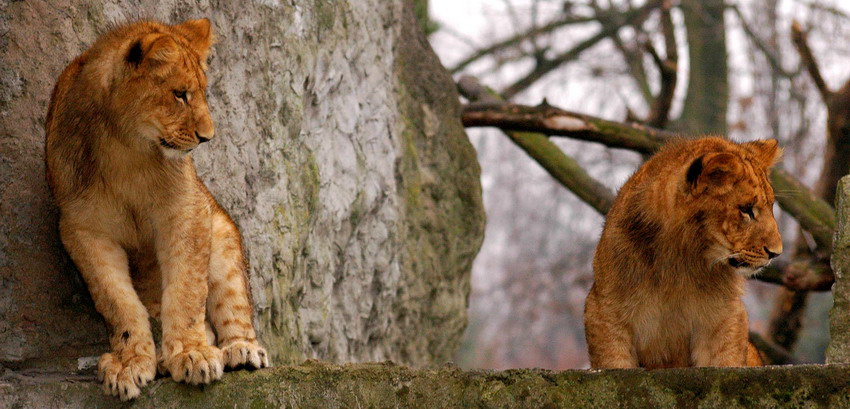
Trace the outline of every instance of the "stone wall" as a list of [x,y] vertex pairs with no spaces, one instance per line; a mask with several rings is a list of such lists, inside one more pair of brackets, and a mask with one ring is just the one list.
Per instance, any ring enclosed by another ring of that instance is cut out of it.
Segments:
[[161,2],[32,0],[21,2],[0,1],[0,337],[0,363],[12,367],[74,367],[77,357],[102,353],[106,347],[106,331],[77,272],[62,250],[56,232],[57,217],[43,174],[43,125],[52,85],[63,68],[113,23],[148,17],[175,24],[189,18],[210,17],[218,40],[211,53],[208,94],[218,137],[194,153],[199,174],[240,227],[249,256],[252,287],[260,336],[277,363],[298,362],[307,357],[337,362],[387,360],[418,366],[449,360],[465,327],[470,266],[482,240],[484,221],[477,160],[460,124],[458,99],[449,75],[442,69],[417,26],[409,3],[401,0],[317,0],[222,2],[218,1],[165,0]]
[[835,282],[832,287],[833,307],[830,313],[830,343],[826,353],[827,363],[850,363],[850,176],[846,176],[840,180],[836,189],[836,230],[833,242],[833,253],[831,257],[831,264],[835,277]]
[[[754,368],[691,368],[648,371],[644,370],[570,371],[557,372],[541,370],[465,371],[452,367],[428,370],[417,370],[390,364],[362,364],[338,366],[312,362],[294,367],[281,367],[249,373],[244,371],[226,374],[222,380],[204,388],[178,384],[168,379],[159,380],[142,391],[142,396],[131,405],[136,408],[204,409],[212,407],[320,409],[331,408],[548,408],[639,408],[716,409],[761,408],[850,408],[850,368],[845,365],[837,366],[808,365]],[[76,378],[44,382],[25,377],[6,382],[0,376],[0,407],[29,408],[116,408],[117,398],[102,396],[99,385]]]

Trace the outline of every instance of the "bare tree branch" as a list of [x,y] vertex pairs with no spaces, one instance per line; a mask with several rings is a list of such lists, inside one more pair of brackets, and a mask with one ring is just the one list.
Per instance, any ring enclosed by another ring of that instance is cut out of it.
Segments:
[[[621,123],[563,110],[549,106],[534,107],[498,102],[475,102],[464,107],[462,118],[465,127],[477,127],[488,126],[517,131],[535,132],[551,136],[564,136],[581,140],[601,143],[609,147],[626,149],[646,154],[656,151],[663,143],[678,135],[671,132],[647,127],[638,123]],[[473,100],[475,94],[468,93],[469,88],[464,88]]]
[[798,291],[830,291],[834,280],[834,276],[828,261],[817,258],[808,258],[804,255],[795,255],[795,259],[790,262],[786,261],[774,263],[762,270],[758,275],[752,278],[761,281],[781,285],[791,290]]
[[809,47],[806,33],[804,33],[800,23],[794,20],[791,28],[792,36],[792,40],[800,55],[801,59],[801,63],[805,66],[822,97],[823,101],[828,104],[831,97],[832,93],[822,76],[821,71]]
[[517,46],[536,37],[550,33],[557,29],[568,25],[599,21],[599,16],[584,17],[574,16],[567,16],[563,18],[513,36],[507,39],[476,51],[450,69],[451,74],[457,74],[471,64],[484,57],[498,52],[502,50]]
[[802,327],[802,323],[808,296],[808,291],[795,291],[784,287],[779,289],[779,293],[776,298],[776,304],[773,310],[769,324],[768,333],[771,334],[771,338],[774,343],[786,349],[792,348],[799,336],[799,331]]
[[785,211],[793,216],[808,233],[809,231],[819,248],[831,253],[833,235],[836,224],[834,209],[830,204],[811,191],[807,187],[783,170],[774,168],[770,176],[772,185],[776,193],[776,200]]
[[625,12],[620,15],[614,15],[611,20],[600,20],[602,27],[598,33],[591,37],[581,42],[571,49],[551,59],[546,59],[539,61],[535,68],[525,76],[506,88],[501,94],[506,99],[511,99],[517,94],[523,91],[535,82],[550,72],[556,69],[565,63],[575,59],[585,51],[611,35],[625,25],[636,20],[646,19],[649,11],[657,6],[658,0],[649,2],[640,8]]
[[736,5],[731,5],[727,7],[734,12],[747,36],[756,48],[763,54],[774,71],[780,75],[787,78],[791,78],[796,76],[799,72],[792,72],[785,70],[775,52],[769,47],[764,42],[752,29],[751,25],[745,18],[740,8]]
[[[672,5],[671,0],[662,0],[661,5],[661,17],[660,22],[667,56],[662,58],[650,41],[639,37],[634,40],[639,46],[632,48],[625,44],[618,31],[612,32],[610,36],[615,46],[620,52],[629,68],[628,72],[635,81],[645,102],[649,108],[649,114],[646,119],[640,119],[627,107],[626,122],[641,122],[657,128],[664,128],[668,121],[677,83],[678,71],[678,53],[674,27],[670,12]],[[644,61],[642,50],[647,50],[659,72],[660,89],[657,95],[653,95]],[[645,19],[637,19],[628,23],[636,33],[644,32],[643,24]],[[591,5],[597,10],[603,10],[595,0]]]
[[764,338],[757,333],[750,331],[749,334],[749,340],[758,350],[766,356],[767,360],[766,364],[771,365],[782,365],[797,364],[796,360],[788,351]]
[[673,22],[671,13],[672,7],[672,0],[664,0],[662,3],[662,18],[661,22],[662,26],[662,33],[664,37],[665,45],[665,53],[666,51],[668,61],[678,62],[678,42],[675,33],[675,27]]
[[668,122],[678,78],[678,53],[674,27],[670,11],[672,6],[669,0],[664,0],[662,7],[661,25],[664,37],[666,58],[662,59],[651,43],[647,43],[646,47],[659,71],[660,79],[660,91],[655,97],[646,122],[651,127],[664,128]]
[[631,48],[625,44],[618,32],[613,32],[611,39],[617,49],[619,50],[628,66],[628,72],[635,81],[642,97],[644,101],[647,105],[651,105],[654,100],[646,68],[644,64],[643,54],[640,50]]
[[[605,215],[613,204],[614,194],[606,187],[587,173],[575,160],[567,155],[543,134],[534,132],[513,130],[504,131],[512,141],[536,161],[552,176],[560,183],[601,214]],[[459,83],[459,89],[464,96],[471,100],[481,100],[488,104],[504,103],[500,96],[492,90],[483,86],[473,78],[466,76]]]
[[535,82],[550,72],[567,62],[574,60],[584,51],[594,46],[609,35],[611,31],[619,29],[619,26],[606,26],[595,35],[580,43],[568,51],[559,55],[552,59],[541,59],[533,70],[525,76],[504,90],[501,94],[507,99],[513,98],[517,94],[523,91]]
[[825,12],[841,19],[850,20],[850,15],[839,9],[825,4],[822,4],[821,0],[816,0],[814,1],[800,1],[801,3],[806,4],[807,7],[813,10],[817,10]]
[[[625,62],[629,66],[628,72],[637,84],[639,91],[647,106],[652,105],[654,99],[645,65],[643,55],[639,46],[631,47],[626,45],[618,30],[613,32],[610,37],[615,46],[620,52]],[[604,10],[603,6],[599,4],[599,0],[594,0],[589,4],[598,14]],[[636,34],[643,31],[642,26],[643,20],[630,25],[634,28]],[[631,120],[627,115],[626,121]],[[631,6],[630,0],[627,5]],[[635,43],[639,42],[636,39]]]

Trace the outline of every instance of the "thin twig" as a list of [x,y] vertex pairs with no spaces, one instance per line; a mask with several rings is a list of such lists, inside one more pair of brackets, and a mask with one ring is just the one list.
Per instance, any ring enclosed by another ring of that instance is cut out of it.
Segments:
[[523,91],[544,76],[564,64],[575,59],[588,49],[594,46],[628,23],[641,19],[645,19],[650,11],[657,6],[658,1],[650,1],[645,5],[637,9],[631,10],[624,13],[611,21],[606,21],[600,20],[602,27],[599,32],[593,36],[581,42],[569,50],[551,59],[546,59],[539,61],[535,68],[530,72],[513,84],[507,87],[501,94],[505,99],[509,100],[519,93]]
[[801,58],[801,62],[807,69],[821,95],[823,101],[828,104],[832,96],[832,92],[826,84],[819,67],[808,44],[807,35],[798,21],[794,20],[791,27],[792,36],[792,40],[799,53]]
[[458,73],[464,69],[469,65],[482,58],[512,47],[518,46],[525,42],[535,38],[552,32],[559,28],[570,25],[599,21],[599,17],[595,16],[587,17],[568,16],[560,19],[515,35],[509,38],[489,46],[477,50],[450,69],[452,74]]
[[772,69],[781,76],[787,78],[792,78],[798,75],[800,71],[794,72],[786,70],[782,65],[774,50],[767,46],[763,40],[753,31],[751,26],[744,16],[743,13],[737,5],[731,5],[727,7],[734,12],[747,36],[756,48],[764,55]]
[[650,126],[658,128],[664,128],[668,122],[671,108],[676,89],[678,78],[678,53],[674,27],[670,11],[672,6],[669,0],[665,0],[662,6],[661,24],[664,37],[666,58],[662,59],[650,42],[646,44],[647,50],[658,68],[660,77],[660,89],[653,102],[646,123]]

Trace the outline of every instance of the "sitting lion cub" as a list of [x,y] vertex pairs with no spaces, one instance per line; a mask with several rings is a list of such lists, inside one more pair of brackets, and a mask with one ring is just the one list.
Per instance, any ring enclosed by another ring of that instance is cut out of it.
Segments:
[[738,144],[716,137],[670,143],[643,165],[621,189],[608,215],[594,258],[594,284],[586,300],[585,327],[591,362],[593,368],[652,368],[698,366],[744,366],[761,364],[758,356],[748,342],[748,318],[741,299],[745,278],[754,274],[782,252],[782,243],[773,214],[774,193],[768,179],[768,171],[782,153],[775,139]]
[[[220,207],[197,176],[189,152],[213,137],[214,129],[206,101],[205,61],[212,41],[210,21],[203,19],[170,26],[149,21],[120,26],[103,36],[63,71],[53,92],[46,123],[46,162],[50,186],[60,209],[60,233],[63,244],[86,281],[96,307],[109,325],[111,352],[101,356],[97,371],[106,392],[126,400],[138,397],[141,388],[154,378],[157,366],[175,380],[195,384],[208,383],[221,377],[224,366],[268,367],[268,353],[258,344],[252,322],[252,309],[240,234],[228,214]],[[158,362],[148,316],[162,317],[162,343]]]

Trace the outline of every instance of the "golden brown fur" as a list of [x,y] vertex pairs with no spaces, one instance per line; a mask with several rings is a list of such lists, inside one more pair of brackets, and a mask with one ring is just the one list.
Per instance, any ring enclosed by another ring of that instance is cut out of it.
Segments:
[[[97,370],[106,392],[126,400],[138,396],[141,388],[154,377],[157,366],[176,380],[200,385],[220,378],[224,366],[267,367],[268,354],[257,342],[252,323],[252,310],[240,234],[229,216],[216,202],[196,174],[189,151],[213,137],[214,129],[206,101],[205,61],[213,38],[209,21],[203,18],[172,26],[151,22],[140,22],[119,27],[106,34],[68,66],[61,75],[53,92],[46,125],[46,159],[49,183],[60,210],[60,233],[62,242],[87,283],[98,311],[104,316],[110,330],[111,352],[102,356]],[[156,354],[147,316],[161,317],[163,332],[160,354]]]
[[644,164],[621,189],[609,214],[594,258],[594,283],[586,302],[585,327],[592,368],[716,366],[742,366],[759,364],[758,356],[748,344],[748,319],[741,299],[745,277],[756,272],[782,251],[782,243],[772,211],[774,194],[766,174],[781,153],[775,140],[736,144],[721,138],[712,137],[671,143]]

